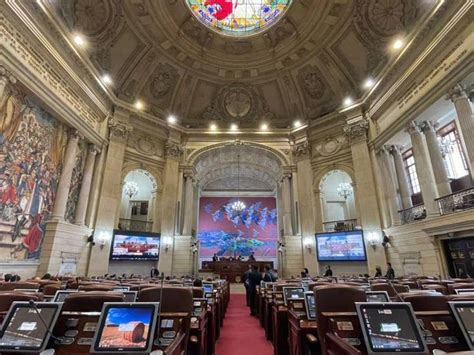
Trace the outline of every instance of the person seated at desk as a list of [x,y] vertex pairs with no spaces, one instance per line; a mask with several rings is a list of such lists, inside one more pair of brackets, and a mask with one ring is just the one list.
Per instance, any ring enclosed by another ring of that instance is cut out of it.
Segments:
[[216,253],[215,253],[212,258],[213,263],[214,262],[217,262],[219,259]]
[[243,259],[242,255],[240,253],[236,258],[235,260],[240,261],[244,260]]
[[249,255],[248,260],[250,262],[255,262],[256,260],[253,252]]

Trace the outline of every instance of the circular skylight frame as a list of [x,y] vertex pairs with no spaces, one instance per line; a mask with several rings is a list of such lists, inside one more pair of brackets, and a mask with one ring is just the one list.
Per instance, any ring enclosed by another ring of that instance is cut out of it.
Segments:
[[[270,0],[273,4],[258,4],[266,0],[230,0],[234,6],[240,2],[245,1],[241,6],[245,6],[244,13],[253,5],[257,6],[261,5],[265,5],[269,6],[269,13],[265,16],[260,17],[260,21],[269,21],[263,25],[254,19],[255,23],[248,26],[244,29],[233,29],[223,22],[225,20],[229,21],[228,16],[222,19],[218,19],[209,13],[212,11],[220,11],[220,17],[224,16],[229,10],[222,12],[223,8],[217,6],[222,2],[228,5],[229,1],[221,0],[184,0],[189,9],[195,18],[204,26],[214,32],[220,35],[231,38],[248,38],[263,33],[282,20],[287,12],[289,7],[293,4],[293,0]],[[254,13],[260,9],[253,9],[249,10]],[[253,2],[257,4],[251,4]]]

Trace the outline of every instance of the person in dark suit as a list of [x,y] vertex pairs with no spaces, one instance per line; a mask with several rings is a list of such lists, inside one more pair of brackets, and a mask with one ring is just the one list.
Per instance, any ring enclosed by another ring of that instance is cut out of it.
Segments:
[[327,264],[326,269],[324,276],[327,277],[332,277],[333,275],[332,269],[331,268],[329,264],[328,266]]
[[385,277],[389,279],[389,280],[393,280],[395,277],[395,273],[393,268],[392,267],[391,263],[387,263],[387,271]]
[[252,269],[251,265],[249,265],[249,269],[245,272],[242,278],[246,292],[246,302],[247,306],[250,306],[250,302],[249,285],[249,274],[251,273]]
[[158,277],[159,275],[159,271],[154,265],[150,271],[150,277],[153,278]]
[[265,266],[264,269],[264,274],[263,281],[266,282],[275,282],[277,278],[276,277],[272,272],[269,266]]
[[256,260],[253,252],[249,255],[248,260],[250,262],[255,262]]
[[374,277],[378,278],[376,277],[382,277],[382,270],[380,266],[377,266],[376,268],[376,272],[374,276]]
[[256,304],[257,286],[260,285],[262,278],[257,265],[253,265],[252,267],[252,271],[249,273],[248,278],[249,283],[248,288],[249,288],[250,308],[250,315],[256,315]]
[[218,257],[217,254],[214,254],[212,258],[213,263],[214,262],[217,262],[218,261]]

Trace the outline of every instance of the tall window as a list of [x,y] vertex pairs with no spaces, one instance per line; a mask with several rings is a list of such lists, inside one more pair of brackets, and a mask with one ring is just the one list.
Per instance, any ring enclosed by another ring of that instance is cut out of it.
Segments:
[[421,192],[420,186],[416,170],[415,161],[414,159],[412,150],[411,149],[403,153],[403,158],[405,162],[405,166],[407,171],[407,173],[409,180],[412,195]]
[[460,178],[469,174],[469,171],[455,122],[453,121],[437,131],[441,149],[445,157],[444,161],[446,166],[449,178],[456,179]]

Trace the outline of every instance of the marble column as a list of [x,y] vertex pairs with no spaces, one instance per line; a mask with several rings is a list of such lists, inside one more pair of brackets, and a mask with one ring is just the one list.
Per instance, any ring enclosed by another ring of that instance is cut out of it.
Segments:
[[439,197],[444,196],[451,194],[452,192],[447,170],[444,162],[444,158],[442,154],[437,136],[435,130],[431,121],[423,121],[420,127],[422,132],[424,133],[430,158]]
[[468,93],[462,85],[459,84],[452,88],[448,94],[448,98],[453,102],[456,112],[460,128],[460,135],[462,136],[466,149],[467,158],[466,159],[468,162],[470,173],[473,180],[474,180],[474,121],[472,105],[468,96]]
[[400,225],[401,223],[400,216],[398,212],[400,209],[398,204],[397,189],[395,177],[393,173],[392,163],[391,159],[389,155],[389,146],[383,146],[378,153],[378,158],[380,162],[380,167],[382,171],[383,183],[384,189],[384,193],[386,197],[391,222],[391,226]]
[[52,216],[52,219],[63,220],[64,218],[71,183],[71,179],[74,167],[76,162],[76,158],[79,140],[80,136],[76,130],[69,131],[69,137],[63,162],[61,174],[59,180]]
[[367,135],[369,128],[369,123],[360,110],[356,108],[347,113],[349,123],[343,128],[351,147],[352,160],[354,171],[355,183],[357,187],[355,191],[356,199],[361,226],[366,234],[371,233],[377,234],[381,242],[376,249],[366,245],[367,255],[367,265],[369,274],[372,274],[377,266],[383,267],[386,263],[386,256],[385,251],[381,245],[382,229],[376,190],[374,176],[367,139]]
[[401,152],[401,147],[394,145],[392,145],[390,151],[392,155],[393,159],[398,182],[399,192],[403,209],[406,209],[412,207],[411,193],[407,173]]
[[293,235],[293,229],[291,211],[292,204],[291,203],[291,183],[290,181],[291,177],[291,173],[287,173],[283,175],[281,182],[282,182],[282,191],[283,213],[283,225],[284,235],[287,236]]
[[184,208],[183,235],[186,236],[190,236],[191,232],[193,219],[194,189],[193,185],[194,179],[194,175],[191,173],[184,173],[185,185],[185,195]]
[[75,224],[83,226],[85,224],[85,220],[87,211],[91,188],[91,184],[94,171],[95,161],[96,155],[98,152],[97,148],[93,145],[90,145],[88,149],[87,155],[83,172],[83,176],[79,195],[78,202],[76,209],[75,220]]
[[438,196],[435,182],[429,157],[422,134],[418,126],[415,122],[410,122],[406,129],[410,136],[415,164],[417,174],[423,198],[424,205],[426,210],[427,217],[439,215],[439,210],[435,200]]

